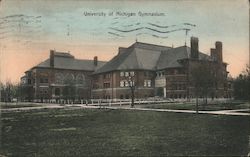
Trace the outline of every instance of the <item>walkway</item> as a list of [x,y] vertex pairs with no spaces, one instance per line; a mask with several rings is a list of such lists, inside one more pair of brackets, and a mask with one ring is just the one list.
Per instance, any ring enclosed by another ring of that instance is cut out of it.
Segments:
[[[91,108],[95,109],[97,108],[114,109],[133,110],[146,111],[168,112],[183,113],[190,113],[194,114],[197,112],[193,110],[183,110],[165,109],[157,109],[137,107],[132,108],[129,106],[128,105],[124,106],[104,106],[90,105],[86,106],[85,104],[64,105],[56,104],[42,104],[42,106],[36,107],[26,107],[16,108],[0,109],[1,112],[16,112],[33,110],[48,109],[63,109],[61,108],[78,109]],[[240,109],[236,110],[228,110],[210,111],[199,111],[199,114],[205,114],[224,115],[243,116],[250,116],[250,109]]]

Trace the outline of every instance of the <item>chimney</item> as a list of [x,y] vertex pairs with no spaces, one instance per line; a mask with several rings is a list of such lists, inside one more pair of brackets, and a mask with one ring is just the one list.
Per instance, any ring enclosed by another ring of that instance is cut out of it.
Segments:
[[213,60],[217,60],[217,53],[215,48],[211,48],[210,51],[210,55]]
[[50,50],[50,67],[54,67],[54,53],[55,51],[54,50]]
[[98,57],[96,55],[94,58],[94,65],[97,66],[98,64]]
[[196,59],[200,58],[199,57],[199,47],[198,43],[199,41],[197,37],[191,37],[191,58]]
[[218,41],[216,41],[215,46],[217,53],[217,59],[220,63],[221,62],[223,61],[222,52],[222,42]]

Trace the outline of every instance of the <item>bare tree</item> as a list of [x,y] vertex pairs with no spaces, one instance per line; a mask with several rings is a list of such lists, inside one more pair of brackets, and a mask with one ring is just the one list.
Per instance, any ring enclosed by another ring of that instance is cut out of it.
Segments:
[[135,81],[135,73],[134,72],[130,72],[129,74],[130,75],[126,77],[126,81],[128,82],[128,85],[131,91],[131,108],[135,107],[134,106],[135,91],[136,86]]
[[20,96],[19,91],[20,85],[18,84],[14,84],[10,81],[8,80],[5,84],[1,83],[0,84],[1,97],[1,101],[8,102],[12,102],[13,98],[14,98],[18,99]]
[[234,81],[233,85],[234,91],[234,97],[235,99],[244,100],[250,100],[250,66],[248,65],[247,65],[245,70],[240,74],[239,75]]
[[207,62],[198,65],[192,69],[191,74],[191,80],[195,90],[196,104],[196,111],[198,114],[198,105],[199,107],[198,101],[199,97],[201,97],[205,98],[205,104],[207,104],[207,98],[210,92],[213,90],[216,83],[216,80],[213,68],[211,68],[209,62],[207,64]]

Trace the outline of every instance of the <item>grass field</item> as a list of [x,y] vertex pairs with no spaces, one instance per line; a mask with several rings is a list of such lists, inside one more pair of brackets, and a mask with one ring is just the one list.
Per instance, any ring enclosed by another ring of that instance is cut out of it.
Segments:
[[228,156],[238,156],[247,155],[249,147],[248,142],[250,130],[249,121],[249,116],[245,117],[241,116],[224,116],[200,114],[171,113],[165,112],[143,111],[110,110],[106,109],[89,109],[75,110],[51,109],[49,110],[39,110],[26,112],[8,113],[2,113],[1,118],[2,133],[1,138],[1,154],[9,156],[66,156],[168,156],[166,155],[175,156],[194,156],[208,155],[213,156],[217,155]]
[[30,107],[38,107],[43,105],[41,104],[42,105],[37,104],[27,103],[19,103],[21,102],[15,103],[10,103],[0,102],[0,108],[5,109],[11,108],[15,108]]

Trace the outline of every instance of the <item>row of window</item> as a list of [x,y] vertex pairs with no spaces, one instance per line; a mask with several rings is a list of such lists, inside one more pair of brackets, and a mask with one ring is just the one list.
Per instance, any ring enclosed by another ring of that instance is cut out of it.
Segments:
[[48,78],[40,78],[40,83],[48,83]]
[[[121,71],[120,73],[120,77],[124,77],[135,76],[135,72],[133,71]],[[168,70],[167,74],[182,74],[186,72],[183,70],[174,69],[169,71]],[[152,75],[153,74],[149,71],[144,71],[144,77],[151,77]],[[162,77],[166,74],[165,73],[164,71],[160,71],[156,73],[157,77]],[[111,73],[106,73],[108,74],[104,74],[103,77],[104,79],[108,79],[111,78]]]
[[160,72],[156,72],[156,76],[159,77],[163,77],[165,75],[164,71],[158,71]]
[[111,78],[111,74],[109,73],[105,74],[103,76],[104,79]]
[[49,92],[46,90],[40,90],[40,92],[39,90],[40,94],[47,94]]
[[[48,83],[48,78],[40,78],[39,83]],[[27,84],[32,84],[32,79],[28,78],[30,79],[27,79]],[[35,81],[37,80],[33,79],[33,83],[37,82]],[[23,82],[25,82],[24,80]]]
[[[124,87],[135,86],[135,82],[133,81],[132,81],[122,80],[124,81],[120,81],[120,87]],[[144,80],[144,87],[151,87],[152,85],[151,80]]]
[[72,73],[55,73],[55,83],[60,84],[62,84],[68,82],[74,82],[78,84],[84,84],[85,82],[85,75],[83,74],[79,74],[75,75]]
[[181,69],[173,69],[166,71],[167,76],[168,75],[179,74],[185,74],[186,73],[185,70]]
[[172,84],[171,87],[172,90],[186,90],[186,88],[187,88],[185,84]]
[[128,86],[132,87],[130,86],[135,86],[135,82],[134,81],[130,81],[124,80],[122,81],[120,81],[120,87],[130,87]]
[[129,71],[123,72],[124,71],[120,72],[120,76],[123,77],[123,76],[127,77],[130,76],[134,76],[135,75],[134,71],[131,71],[127,72]]

